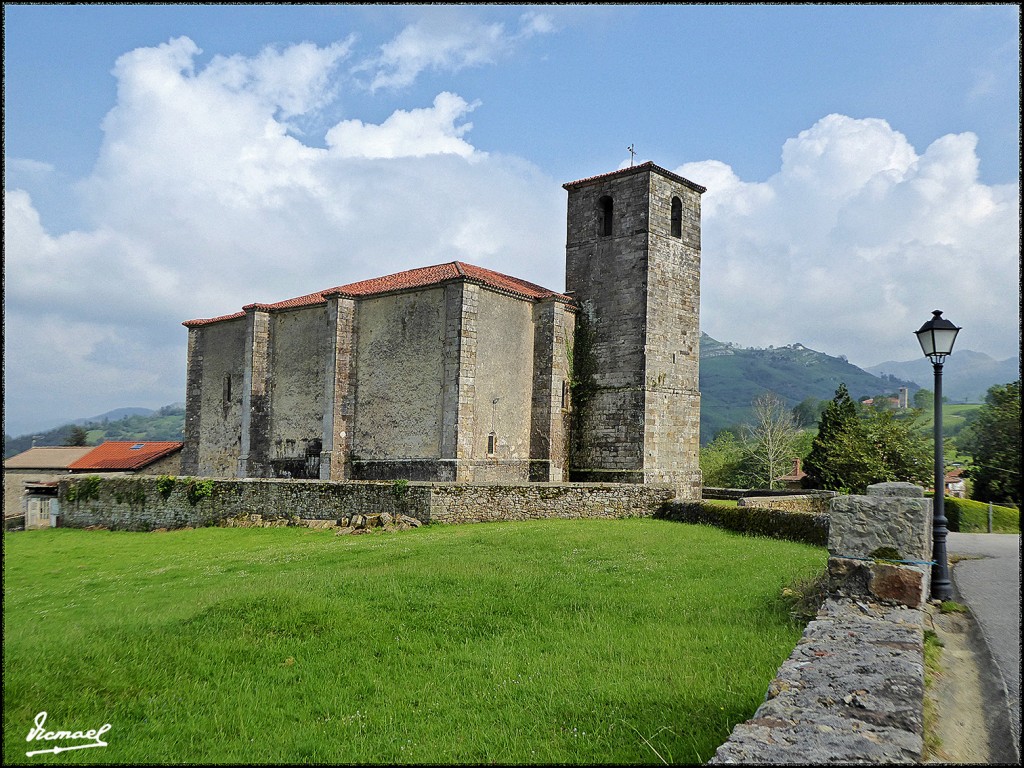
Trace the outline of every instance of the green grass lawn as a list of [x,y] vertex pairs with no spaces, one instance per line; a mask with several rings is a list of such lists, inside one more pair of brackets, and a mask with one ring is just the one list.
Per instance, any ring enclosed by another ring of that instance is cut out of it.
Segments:
[[[644,519],[433,526],[401,533],[342,536],[304,529],[204,529],[142,534],[59,529],[5,534],[3,698],[4,763],[352,763],[696,763],[708,760],[737,723],[749,718],[802,632],[778,597],[784,586],[824,570],[825,550],[790,542],[744,537],[715,529]],[[110,723],[108,746],[26,758],[25,751],[55,744],[25,740],[40,711],[48,712],[47,729],[84,730]]]

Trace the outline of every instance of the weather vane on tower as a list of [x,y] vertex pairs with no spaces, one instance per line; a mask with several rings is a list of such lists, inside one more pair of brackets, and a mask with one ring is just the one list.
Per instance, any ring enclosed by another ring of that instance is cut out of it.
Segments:
[[633,167],[634,163],[635,152],[635,148],[633,144],[626,148],[629,152],[631,157],[630,166]]

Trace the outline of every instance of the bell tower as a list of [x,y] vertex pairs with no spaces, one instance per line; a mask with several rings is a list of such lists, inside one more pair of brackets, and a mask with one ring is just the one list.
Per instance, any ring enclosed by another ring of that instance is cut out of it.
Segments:
[[699,441],[700,398],[698,376],[699,354],[700,197],[705,188],[649,162],[563,185],[568,193],[566,264],[566,289],[580,305],[573,354],[574,377],[570,480],[581,482],[667,483],[675,486],[678,498],[700,498]]

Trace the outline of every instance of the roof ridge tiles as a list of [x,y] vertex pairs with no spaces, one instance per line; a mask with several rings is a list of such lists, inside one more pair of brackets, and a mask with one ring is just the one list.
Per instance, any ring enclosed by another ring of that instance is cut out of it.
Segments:
[[588,177],[563,184],[563,188],[567,190],[578,185],[585,184],[620,175],[625,175],[647,171],[655,171],[702,194],[707,191],[705,187],[657,165],[652,161],[646,161],[642,163],[613,171]]
[[563,303],[573,303],[572,297],[546,288],[537,284],[482,267],[459,261],[445,263],[411,269],[387,275],[354,282],[274,303],[253,303],[245,305],[242,312],[212,318],[185,321],[183,325],[190,328],[243,317],[250,311],[270,311],[292,309],[326,303],[329,297],[361,298],[399,291],[436,286],[454,280],[467,280],[521,298],[533,301],[552,298]]

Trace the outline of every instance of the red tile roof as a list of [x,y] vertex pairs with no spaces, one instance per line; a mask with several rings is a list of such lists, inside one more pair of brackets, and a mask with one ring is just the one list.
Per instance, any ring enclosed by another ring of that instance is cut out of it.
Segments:
[[[570,297],[527,281],[463,262],[454,261],[442,264],[414,269],[348,284],[274,303],[255,303],[244,306],[243,310],[253,309],[267,311],[290,309],[326,303],[328,297],[338,295],[351,298],[375,296],[392,292],[434,286],[456,280],[461,280],[489,287],[520,298],[532,301],[551,298],[568,303],[573,302]],[[245,311],[215,318],[191,320],[182,324],[189,328],[244,317]]]
[[71,471],[92,470],[137,470],[182,448],[183,442],[159,441],[140,442],[120,441],[109,441],[100,444],[83,457],[71,463],[68,467]]
[[658,166],[652,162],[648,161],[637,165],[563,184],[563,188],[568,190],[573,187],[616,176],[643,172],[648,170],[656,172],[688,187],[701,194],[707,191],[705,187]]

